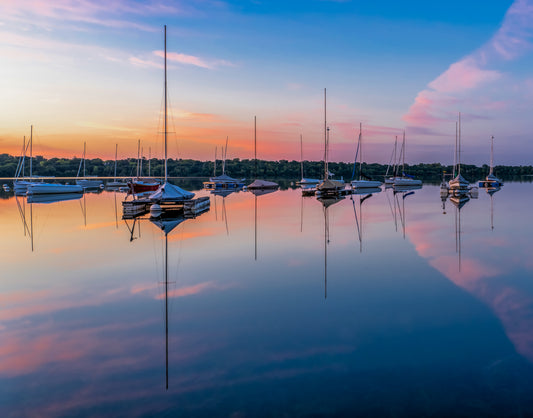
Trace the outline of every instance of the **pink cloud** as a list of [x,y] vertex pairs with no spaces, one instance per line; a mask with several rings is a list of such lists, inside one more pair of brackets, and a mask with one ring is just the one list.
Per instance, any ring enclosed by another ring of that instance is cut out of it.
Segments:
[[[426,125],[435,125],[443,121],[454,119],[450,116],[456,113],[457,107],[453,105],[464,101],[471,91],[487,86],[503,79],[503,72],[490,68],[501,62],[515,59],[533,48],[530,40],[533,36],[533,5],[531,0],[516,0],[508,10],[501,26],[492,38],[478,49],[460,60],[450,65],[448,69],[428,84],[427,88],[418,93],[414,103],[403,117],[404,121],[415,126]],[[474,108],[487,110],[496,109],[502,105],[502,101],[494,101],[489,97],[474,96],[471,100]]]

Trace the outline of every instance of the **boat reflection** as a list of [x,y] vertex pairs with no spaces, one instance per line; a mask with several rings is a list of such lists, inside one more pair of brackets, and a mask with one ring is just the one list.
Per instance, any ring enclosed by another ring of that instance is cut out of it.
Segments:
[[[365,201],[372,197],[373,193],[368,193],[364,196],[363,193],[352,193],[359,195],[359,216],[358,214],[353,196],[350,196],[350,200],[352,201],[353,209],[356,223],[358,240],[359,240],[359,246],[360,252],[362,252],[363,230],[363,213],[362,206]],[[378,188],[379,192],[382,190]],[[354,190],[359,191],[360,190]]]
[[334,195],[334,194],[327,197],[317,197],[317,200],[322,203],[324,219],[324,299],[327,299],[327,278],[328,268],[327,266],[328,246],[330,242],[329,223],[329,208],[333,205],[345,199],[345,197],[341,195]]

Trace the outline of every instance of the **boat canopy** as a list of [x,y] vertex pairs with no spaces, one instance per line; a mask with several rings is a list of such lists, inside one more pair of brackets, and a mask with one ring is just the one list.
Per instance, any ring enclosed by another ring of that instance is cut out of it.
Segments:
[[196,194],[187,191],[179,187],[168,182],[166,182],[157,189],[153,194],[149,196],[150,200],[155,201],[171,201],[169,202],[177,201],[191,200]]
[[277,188],[279,185],[277,183],[269,181],[263,180],[255,180],[255,181],[251,183],[248,187],[250,189],[262,189]]
[[212,182],[219,183],[239,183],[243,181],[231,177],[225,174],[222,174],[222,175],[214,177],[210,177],[210,181]]

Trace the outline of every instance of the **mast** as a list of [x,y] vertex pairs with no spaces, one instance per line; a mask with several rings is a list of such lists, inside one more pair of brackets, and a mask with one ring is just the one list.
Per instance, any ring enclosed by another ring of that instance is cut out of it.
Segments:
[[214,166],[213,177],[216,177],[216,169],[217,153],[217,145],[215,148],[215,153]]
[[33,125],[31,125],[30,138],[30,180],[32,177],[32,152],[33,142],[32,138],[33,130]]
[[360,173],[359,180],[362,180],[362,163],[363,159],[362,148],[362,123],[360,123],[360,127],[359,142],[360,146],[359,150],[360,154]]
[[326,88],[324,88],[324,131],[325,139],[324,137],[325,142],[324,153],[324,180],[328,180],[328,161],[327,163],[328,157],[327,153],[328,145],[328,133],[329,129],[327,127],[327,123],[326,102]]
[[394,161],[393,176],[396,177],[397,177],[398,174],[399,158],[397,158],[397,134],[395,137],[394,157]]
[[116,182],[116,178],[117,164],[117,157],[118,147],[118,143],[116,144],[115,153],[115,157],[114,174],[114,182]]
[[223,160],[222,167],[222,173],[224,176],[225,172],[225,168],[226,158],[227,153],[228,139],[229,138],[227,135],[226,141],[225,148],[223,148],[222,153]]
[[303,181],[304,176],[303,169],[303,145],[302,134],[300,134],[300,142],[301,160],[301,178]]
[[458,157],[458,164],[457,173],[458,177],[460,175],[461,167],[461,113],[459,112],[458,132],[458,154],[457,159]]
[[403,132],[402,155],[402,177],[403,177],[405,170],[404,165],[405,167],[405,129]]
[[148,166],[149,172],[148,176],[151,177],[151,147],[149,147],[149,153]]
[[454,161],[452,177],[455,178],[456,174],[457,164],[457,156],[458,138],[458,123],[456,120],[456,127],[455,144]]
[[164,166],[165,172],[165,184],[167,181],[167,56],[166,33],[166,25],[164,25],[164,144],[165,162]]
[[84,140],[83,162],[83,176],[85,179],[86,175],[86,161],[85,163],[86,155],[86,143]]
[[139,166],[140,164],[140,138],[138,141],[138,149],[137,166],[137,173],[136,177],[139,178],[140,174]]
[[491,136],[491,149],[490,164],[490,168],[489,175],[492,175],[493,173],[493,148],[494,136]]
[[258,172],[257,153],[257,149],[256,130],[256,116],[254,116],[254,152],[255,170],[255,178],[257,179]]

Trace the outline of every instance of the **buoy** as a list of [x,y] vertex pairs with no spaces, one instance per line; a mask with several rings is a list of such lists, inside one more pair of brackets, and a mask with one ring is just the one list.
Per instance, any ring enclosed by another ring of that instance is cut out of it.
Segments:
[[158,204],[152,204],[150,208],[150,215],[153,217],[158,217],[161,215],[162,211],[162,209],[160,205]]

